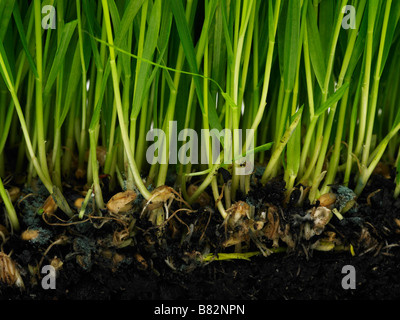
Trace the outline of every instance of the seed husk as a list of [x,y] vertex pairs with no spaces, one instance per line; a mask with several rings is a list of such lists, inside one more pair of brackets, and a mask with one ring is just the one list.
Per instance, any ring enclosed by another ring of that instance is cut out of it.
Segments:
[[134,256],[135,258],[135,259],[138,263],[138,268],[141,270],[146,270],[148,268],[148,264],[147,262],[141,254],[137,253],[136,252]]
[[49,215],[53,215],[58,208],[58,207],[52,196],[50,195],[46,200],[43,206],[43,213]]
[[11,258],[10,256],[2,252],[0,252],[0,281],[10,286],[16,286],[23,289],[24,288],[24,284],[21,276],[17,267],[15,263]]
[[62,268],[63,264],[63,261],[59,258],[57,256],[53,256],[55,257],[51,260],[50,265],[53,266],[56,271],[58,271]]
[[164,185],[158,187],[151,192],[152,195],[150,199],[145,206],[150,211],[162,207],[163,204],[169,200],[175,198],[175,193],[176,191],[172,188],[168,186]]
[[[15,203],[18,199],[20,196],[21,192],[20,188],[15,186],[10,186],[12,187],[7,188],[7,191],[9,196],[12,203]],[[0,203],[3,203],[3,201],[1,197],[0,198]]]
[[131,190],[126,190],[128,191],[118,193],[111,198],[108,202],[107,205],[107,209],[112,213],[117,214],[121,213],[125,213],[129,211],[133,208],[133,203],[135,200],[137,196],[135,191]]
[[115,253],[112,258],[113,265],[116,267],[117,266],[125,259],[125,256],[121,254],[117,253]]
[[318,240],[314,243],[312,247],[314,250],[321,251],[330,251],[334,249],[335,248],[335,244],[332,242],[326,241],[322,239]]
[[78,210],[81,209],[83,202],[84,204],[85,199],[83,198],[78,198],[74,201],[74,205]]
[[381,162],[379,162],[373,171],[373,174],[378,175],[380,175],[388,179],[390,179],[390,169],[388,165]]
[[21,239],[25,241],[30,241],[34,240],[38,238],[40,234],[40,231],[36,229],[28,229],[21,233]]
[[[202,207],[209,205],[211,201],[211,199],[208,193],[204,191],[205,192],[202,192],[196,200],[195,203],[198,203]],[[195,192],[198,188],[196,185],[192,184],[188,187],[187,193],[190,198]]]
[[400,219],[396,218],[394,218],[394,220],[398,228],[399,227],[400,229]]
[[[107,149],[103,146],[97,146],[96,149],[96,156],[98,163],[100,167],[104,167],[105,162],[107,154]],[[88,161],[89,159],[90,150],[87,150],[85,154],[85,160]]]
[[270,240],[274,240],[279,238],[278,232],[280,220],[275,207],[270,207],[268,208],[267,219],[267,223],[264,229],[265,236]]
[[229,212],[228,225],[232,228],[233,228],[239,224],[241,220],[245,218],[247,216],[248,218],[250,211],[250,205],[243,201],[239,201],[234,204],[227,211],[228,214]]
[[313,229],[317,235],[321,234],[324,229],[326,225],[330,220],[332,216],[332,213],[330,209],[323,207],[318,207],[313,211],[311,215],[314,221]]
[[318,199],[320,202],[320,206],[325,207],[329,209],[332,209],[337,199],[336,194],[332,193],[328,193],[321,195],[322,196]]
[[19,198],[21,191],[19,187],[13,186],[8,189],[8,192],[10,196],[10,198],[13,203]]

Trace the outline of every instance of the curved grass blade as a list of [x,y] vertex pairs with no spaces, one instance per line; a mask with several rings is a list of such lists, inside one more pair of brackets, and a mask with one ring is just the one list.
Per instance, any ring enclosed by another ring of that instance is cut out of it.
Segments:
[[[270,150],[274,143],[275,142],[269,142],[249,150],[246,152],[242,153],[242,155],[236,156],[232,161],[234,162],[242,158],[247,158],[245,157],[252,154],[256,154],[256,153]],[[222,167],[225,165],[221,165]]]
[[0,198],[2,198],[5,206],[8,217],[14,230],[18,232],[20,229],[20,225],[19,223],[17,214],[14,207],[12,203],[8,192],[5,188],[2,181],[1,176],[0,179]]
[[293,133],[300,121],[304,107],[302,104],[302,107],[293,115],[291,124],[289,126],[286,130],[275,149],[263,174],[261,181],[262,184],[265,184],[271,176],[272,171],[280,157],[284,149]]
[[346,82],[334,93],[316,110],[315,114],[317,117],[321,115],[323,113],[329,108],[339,101],[342,97],[348,88],[349,86],[349,82]]
[[23,47],[25,53],[30,67],[36,78],[37,77],[38,77],[36,66],[34,62],[31,54],[29,50],[25,33],[20,13],[19,7],[20,6],[16,5],[14,7],[13,14],[15,22],[18,32],[20,36],[21,43]]

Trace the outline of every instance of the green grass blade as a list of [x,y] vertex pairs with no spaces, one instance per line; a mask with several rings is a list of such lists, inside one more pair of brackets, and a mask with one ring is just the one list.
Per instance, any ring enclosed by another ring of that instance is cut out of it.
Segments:
[[[213,102],[213,103],[209,109],[208,110],[208,117],[210,128],[211,129],[216,129],[220,131],[223,129],[218,115],[217,112],[217,110]],[[215,101],[211,96],[211,93],[209,93],[209,101]]]
[[2,75],[4,79],[4,81],[8,89],[11,90],[14,86],[14,80],[8,60],[7,55],[4,48],[3,44],[4,43],[0,41],[0,58],[1,58],[4,65],[5,70],[2,68],[0,68],[0,72]]
[[317,109],[315,113],[316,116],[320,116],[323,113],[329,108],[336,104],[342,97],[346,91],[349,86],[349,82],[346,82],[334,93],[318,108]]
[[15,22],[18,32],[20,36],[21,43],[23,47],[25,53],[30,67],[36,78],[38,75],[35,64],[34,62],[28,46],[26,36],[24,30],[20,13],[19,6],[15,4],[13,12]]
[[284,77],[285,89],[289,91],[293,89],[296,74],[297,70],[297,66],[298,52],[301,44],[300,41],[300,14],[301,12],[300,1],[289,1],[287,14],[285,34],[284,53]]
[[[287,152],[286,156],[287,160],[287,172],[288,176],[292,179],[296,177],[298,173],[300,165],[301,145],[301,127],[297,126],[294,131],[288,142],[287,147]],[[289,189],[293,186],[285,186]]]
[[[220,4],[216,10],[215,15],[215,22],[213,30],[213,36],[211,40],[210,46],[212,46],[213,50],[212,58],[211,77],[216,81],[222,85],[226,80],[224,72],[226,65],[225,61],[226,57],[226,50],[224,40],[224,33],[222,11],[222,5]],[[213,94],[213,100],[215,100],[216,95],[218,88],[214,85],[210,83]]]
[[[270,142],[256,147],[252,149],[250,149],[246,152],[245,152],[240,155],[235,157],[232,161],[233,162],[234,162],[241,159],[242,158],[246,158],[246,156],[253,154],[270,150],[274,143],[275,142]],[[227,166],[225,165],[221,165],[221,167]]]
[[[144,45],[143,54],[144,59],[152,60],[154,54],[156,49],[158,36],[161,24],[162,4],[161,0],[156,0],[152,8],[151,13],[149,19],[148,29]],[[135,95],[133,101],[132,117],[136,119],[139,113],[141,108],[146,86],[149,88],[149,85],[147,84],[147,80],[149,76],[151,65],[145,62],[142,62],[139,72],[136,86]]]
[[10,103],[10,104],[7,111],[2,128],[2,133],[0,139],[0,153],[2,153],[8,137],[11,124],[14,113],[14,107],[12,103]]
[[275,41],[275,32],[274,25],[273,10],[273,6],[272,1],[268,1],[268,29],[269,41]]
[[78,22],[77,20],[74,20],[65,24],[62,33],[60,43],[58,47],[48,76],[44,90],[44,103],[47,99],[61,67],[64,63],[65,56],[72,37]]
[[9,195],[3,184],[1,177],[0,178],[0,198],[2,198],[6,209],[7,214],[10,220],[12,226],[14,230],[18,232],[20,229],[20,225],[18,219],[18,217]]
[[292,119],[293,119],[291,123],[284,133],[275,149],[263,174],[261,181],[262,184],[264,184],[271,178],[272,172],[283,151],[294,131],[300,122],[302,114],[304,108],[304,104],[293,116]]
[[33,148],[24,116],[18,97],[15,91],[14,83],[11,75],[9,71],[9,67],[7,59],[2,42],[0,42],[0,71],[8,88],[10,92],[18,115],[25,140],[27,148],[28,153],[31,161],[39,177],[50,193],[52,192],[52,183],[50,179],[44,174],[38,160],[35,155]]
[[232,64],[234,60],[233,54],[233,50],[231,38],[229,30],[228,22],[227,17],[227,11],[226,7],[223,2],[221,5],[222,11],[223,30],[224,30],[225,43],[227,51],[228,64]]
[[400,17],[400,1],[393,1],[392,8],[391,6],[389,20],[386,33],[386,38],[384,43],[384,47],[382,57],[382,61],[379,76],[381,76],[392,45],[392,43],[396,28],[397,28]]
[[53,186],[53,191],[52,196],[54,200],[60,209],[71,218],[72,218],[73,214],[73,212],[70,207],[68,203],[64,197],[61,191],[57,186]]
[[[117,6],[115,2],[115,0],[109,0],[108,3],[111,17],[112,21],[112,24],[115,29],[115,30],[119,30],[121,21]],[[126,32],[128,30],[127,28]]]
[[76,97],[76,93],[79,83],[76,79],[80,79],[81,72],[82,72],[81,68],[79,43],[77,42],[76,46],[71,63],[71,67],[69,68],[68,85],[66,90],[64,108],[63,106],[62,112],[58,121],[58,128],[60,128],[64,121],[67,115],[72,103]]
[[322,49],[324,53],[323,57],[326,57],[330,45],[331,35],[333,31],[333,27],[335,22],[335,2],[340,5],[340,1],[333,1],[329,0],[327,1],[321,1],[318,6],[318,21],[319,21],[318,25]]
[[[359,62],[360,58],[363,54],[365,48],[365,44],[367,32],[368,20],[366,19],[362,19],[357,38],[355,43],[347,70],[347,75],[352,75]],[[357,14],[362,16],[365,11],[365,9],[363,11],[359,10],[358,9]]]
[[392,130],[394,130],[394,128],[400,124],[400,107],[397,111],[397,113],[394,121],[392,125]]
[[[194,48],[193,42],[190,34],[188,25],[186,20],[185,13],[183,6],[182,1],[178,0],[169,0],[170,7],[174,16],[179,35],[185,54],[187,61],[192,72],[198,74],[198,70]],[[195,85],[200,107],[203,114],[205,112],[203,104],[203,92],[201,82],[198,77],[194,77]]]
[[116,34],[115,38],[114,43],[116,47],[120,46],[122,42],[126,36],[126,33],[131,25],[132,25],[133,21],[144,2],[146,0],[130,0],[127,6],[124,11],[124,13],[121,20],[120,21],[118,31]]
[[[96,19],[95,18],[93,13],[95,9],[93,1],[87,0],[83,0],[82,3],[83,7],[83,11],[86,17],[87,21],[88,29],[89,34],[93,36],[100,37],[101,31],[101,29]],[[102,69],[103,67],[100,56],[100,54],[96,45],[96,43],[93,37],[90,37],[91,44],[92,48],[93,58],[95,62],[95,64],[98,69]]]
[[3,41],[4,38],[12,15],[15,2],[15,0],[2,0],[0,3],[0,41]]
[[108,82],[108,78],[111,70],[109,65],[111,64],[107,63],[102,80],[98,101],[93,111],[91,121],[89,127],[90,130],[94,130],[97,124],[99,123],[103,104],[103,99]]
[[326,76],[327,69],[322,47],[320,35],[317,25],[317,18],[314,11],[313,5],[310,3],[308,4],[307,27],[307,34],[310,56],[311,63],[316,77],[321,90],[324,88],[325,74]]

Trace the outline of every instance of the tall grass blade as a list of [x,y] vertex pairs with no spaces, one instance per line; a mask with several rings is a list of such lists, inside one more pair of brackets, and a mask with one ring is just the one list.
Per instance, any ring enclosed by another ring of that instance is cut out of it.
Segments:
[[289,1],[288,5],[288,9],[286,22],[284,50],[284,77],[285,89],[289,91],[293,89],[296,74],[297,70],[297,62],[299,49],[301,44],[300,41],[300,14],[301,12],[300,1]]
[[64,65],[65,60],[64,60],[72,37],[78,22],[77,20],[72,20],[74,21],[69,22],[64,25],[61,37],[60,44],[57,48],[57,50],[48,76],[46,82],[44,89],[44,102],[48,101],[47,100],[53,85],[56,79],[60,69],[62,65]]
[[[146,37],[144,45],[143,54],[143,58],[148,60],[152,60],[157,46],[157,41],[161,23],[162,4],[161,0],[156,0],[152,8],[149,19],[148,29],[146,33]],[[135,118],[136,119],[139,113],[142,106],[143,98],[144,94],[146,93],[145,88],[149,89],[148,81],[151,65],[143,61],[140,66],[139,75],[138,73],[137,81],[134,98],[133,99],[133,106],[131,118]]]
[[14,6],[13,14],[16,26],[20,37],[21,43],[23,47],[25,53],[30,67],[36,78],[38,75],[35,64],[34,62],[31,53],[30,53],[25,33],[21,18],[20,10],[18,5]]
[[[168,0],[173,14],[174,16],[179,35],[184,52],[191,71],[196,74],[198,74],[198,68],[194,48],[193,42],[190,34],[188,25],[186,19],[182,1]],[[194,77],[195,85],[200,107],[203,114],[205,112],[203,104],[203,100],[204,100],[202,87],[200,79],[198,77]]]
[[327,68],[324,53],[322,46],[320,35],[317,25],[317,20],[311,0],[307,0],[309,1],[308,7],[307,24],[307,32],[308,42],[311,61],[315,75],[321,90],[324,88],[324,84]]

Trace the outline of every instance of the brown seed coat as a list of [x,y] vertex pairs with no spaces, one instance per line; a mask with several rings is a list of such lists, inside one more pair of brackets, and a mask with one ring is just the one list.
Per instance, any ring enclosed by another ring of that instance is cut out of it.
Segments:
[[133,207],[133,203],[137,196],[135,191],[131,190],[126,190],[128,191],[118,193],[112,197],[106,205],[108,210],[112,213],[116,214],[120,213],[124,213],[132,209]]

